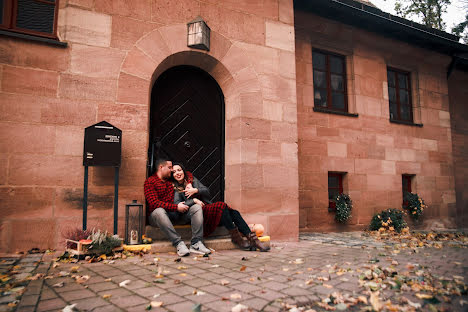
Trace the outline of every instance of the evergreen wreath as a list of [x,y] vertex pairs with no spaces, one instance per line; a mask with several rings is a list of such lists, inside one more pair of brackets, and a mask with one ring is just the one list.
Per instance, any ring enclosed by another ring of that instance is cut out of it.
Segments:
[[338,222],[342,223],[346,223],[349,218],[351,218],[352,202],[352,201],[349,196],[350,195],[344,194],[342,193],[337,196],[336,201],[336,209],[335,220]]

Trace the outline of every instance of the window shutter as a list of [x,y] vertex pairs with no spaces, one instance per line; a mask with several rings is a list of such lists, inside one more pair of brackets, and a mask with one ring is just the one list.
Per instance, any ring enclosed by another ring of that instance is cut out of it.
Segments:
[[54,1],[40,2],[33,0],[18,0],[17,14],[16,19],[16,27],[28,30],[40,32],[50,34],[54,34],[54,27],[55,5]]

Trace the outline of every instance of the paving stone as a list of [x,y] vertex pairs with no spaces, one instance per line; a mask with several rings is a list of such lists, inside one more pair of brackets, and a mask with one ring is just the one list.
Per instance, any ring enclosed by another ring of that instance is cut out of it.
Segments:
[[136,295],[129,295],[131,296],[117,297],[111,297],[110,300],[111,302],[119,307],[124,308],[138,305],[147,304],[148,300]]
[[91,291],[98,292],[113,289],[120,287],[116,284],[111,282],[102,282],[100,283],[92,284],[88,285],[88,289],[93,290]]
[[57,299],[42,300],[38,303],[37,310],[39,312],[43,311],[47,311],[57,309],[62,309],[66,306],[66,302],[59,298],[55,298]]
[[16,300],[16,296],[14,295],[8,295],[6,296],[0,296],[0,304],[7,304]]
[[168,305],[163,306],[171,311],[178,312],[183,312],[192,311],[192,309],[196,303],[189,301],[185,301],[180,303],[169,305]]
[[184,281],[184,284],[191,286],[195,288],[203,286],[205,286],[213,284],[213,282],[203,279],[197,278],[195,279]]
[[87,289],[82,289],[80,290],[75,290],[67,292],[60,293],[60,296],[65,300],[69,302],[79,299],[84,298],[95,297],[96,295],[95,293]]
[[163,294],[160,296],[150,301],[157,301],[164,302],[165,305],[173,304],[181,302],[182,302],[186,299],[184,297],[175,295],[176,294],[169,293],[165,293],[167,294]]
[[[113,305],[109,304],[109,305],[98,307],[92,310],[94,312],[112,312],[123,311],[122,309]],[[143,311],[145,310],[141,310],[139,311]]]
[[39,299],[39,295],[23,295],[22,297],[19,305],[22,306],[35,306],[37,303]]
[[[36,307],[34,306],[19,306],[16,308],[16,312],[32,312],[36,311]],[[0,311],[2,311],[1,308]],[[6,309],[5,311],[7,311]]]
[[219,285],[213,284],[215,285],[204,286],[199,288],[202,290],[202,291],[211,293],[216,295],[217,294],[225,293],[233,290],[225,286]]
[[221,300],[222,297],[206,293],[203,295],[191,295],[185,296],[185,298],[194,302],[203,304],[217,300]]
[[254,309],[259,310],[263,309],[263,308],[270,302],[264,299],[254,297],[254,298],[249,299],[241,302],[242,304]]
[[133,293],[123,288],[115,288],[117,289],[112,289],[98,292],[98,295],[102,297],[104,295],[111,295],[112,297],[127,296],[131,295]]
[[151,287],[140,288],[134,291],[136,293],[141,296],[149,298],[152,300],[158,301],[154,298],[154,295],[158,294],[160,295],[166,293],[167,293],[167,291],[161,288],[154,286],[149,286]]
[[47,287],[44,287],[46,288],[42,290],[41,296],[41,300],[52,299],[57,298],[57,297],[56,293]]
[[105,300],[100,297],[92,297],[94,298],[89,298],[79,299],[73,300],[74,305],[76,302],[76,308],[83,311],[92,310],[93,310],[97,307],[105,306],[110,304],[109,302]]

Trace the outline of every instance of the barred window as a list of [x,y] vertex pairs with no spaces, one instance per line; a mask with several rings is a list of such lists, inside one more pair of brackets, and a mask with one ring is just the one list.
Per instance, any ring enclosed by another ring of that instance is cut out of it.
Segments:
[[0,29],[44,37],[52,38],[56,38],[56,27],[58,4],[58,0],[0,0],[0,9],[2,13],[0,16]]

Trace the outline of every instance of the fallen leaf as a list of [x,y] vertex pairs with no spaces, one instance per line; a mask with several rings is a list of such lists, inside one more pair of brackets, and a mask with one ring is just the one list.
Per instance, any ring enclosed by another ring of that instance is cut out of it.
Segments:
[[73,273],[77,273],[80,267],[78,266],[73,266],[72,268],[71,266],[70,272]]
[[188,268],[185,266],[178,266],[177,269],[181,270],[186,269]]
[[240,269],[240,271],[245,271],[246,270],[246,266],[242,266]]
[[57,283],[53,285],[52,286],[52,287],[59,288],[64,287],[64,282],[61,282]]
[[303,264],[304,262],[305,261],[301,258],[296,258],[298,259],[295,259],[293,263],[298,264]]
[[63,308],[62,312],[73,312],[74,310],[74,306],[75,308],[76,304],[70,304],[72,305],[68,305]]
[[129,280],[125,280],[119,283],[120,288],[121,287],[124,287],[132,281]]
[[192,308],[192,312],[199,312],[203,311],[201,309],[201,304],[199,303],[195,304],[194,305]]
[[60,271],[58,274],[58,276],[62,277],[70,275],[70,273],[65,271]]
[[358,302],[362,303],[367,305],[368,304],[367,297],[365,296],[358,296]]
[[237,299],[241,299],[242,297],[240,294],[236,293],[233,294],[232,295],[231,293],[230,298],[234,300]]
[[433,295],[425,294],[418,293],[414,295],[420,299],[432,299],[433,297]]
[[379,298],[379,291],[375,291],[377,292],[371,292],[369,301],[370,301],[371,304],[373,309],[376,311],[380,311],[382,309],[382,305]]
[[101,297],[104,299],[109,299],[113,296],[110,294],[105,294]]
[[152,305],[150,306],[154,308],[161,307],[163,304],[163,302],[153,301],[151,301],[150,305]]
[[105,279],[106,282],[108,282],[112,281],[112,278],[109,278]]
[[153,298],[156,298],[160,296],[162,294],[157,294],[153,295]]
[[216,268],[220,266],[217,264],[215,264],[210,267]]
[[223,285],[224,286],[229,284],[231,283],[227,280],[222,280],[220,281],[221,285]]
[[90,276],[89,275],[85,275],[83,276],[78,276],[75,278],[77,283],[81,284],[85,282],[90,279]]
[[231,312],[243,312],[248,311],[248,307],[241,304],[237,304],[236,306],[232,307]]
[[333,288],[333,286],[328,284],[325,284],[324,282],[323,286],[329,289]]

